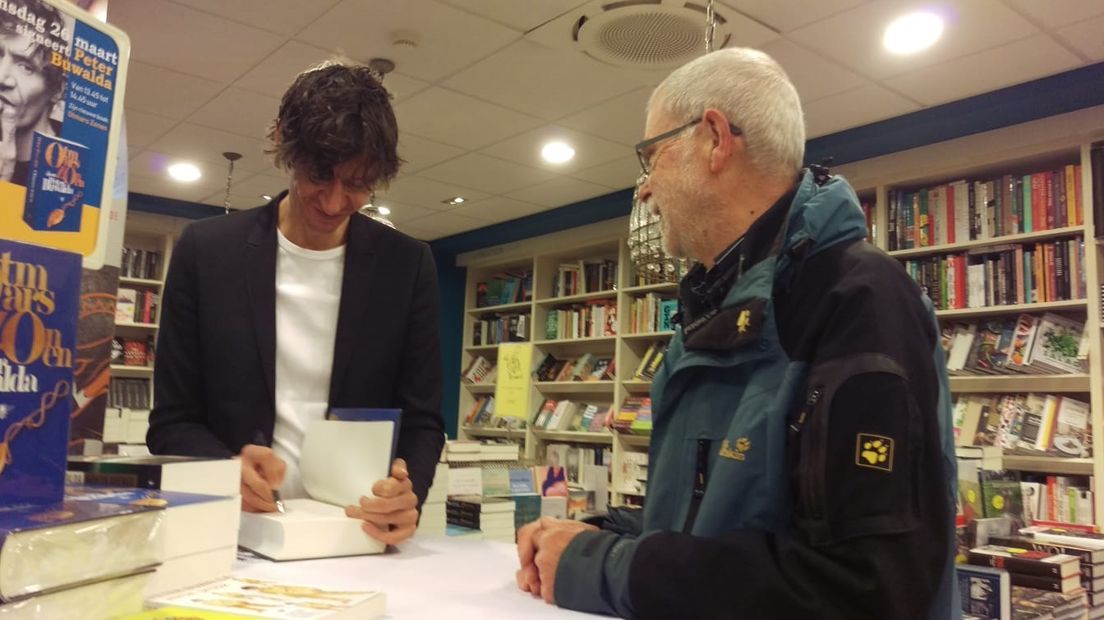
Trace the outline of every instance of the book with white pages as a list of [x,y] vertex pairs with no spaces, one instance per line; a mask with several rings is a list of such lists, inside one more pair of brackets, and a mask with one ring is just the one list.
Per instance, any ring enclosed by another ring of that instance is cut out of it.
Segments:
[[305,434],[299,462],[304,488],[310,498],[284,499],[285,513],[242,513],[238,545],[274,560],[297,560],[383,553],[387,546],[362,530],[363,521],[345,516],[345,506],[358,504],[362,496],[373,497],[371,489],[376,482],[388,477],[395,450],[401,412],[396,409],[336,409],[330,412],[329,419],[316,420],[309,425]]

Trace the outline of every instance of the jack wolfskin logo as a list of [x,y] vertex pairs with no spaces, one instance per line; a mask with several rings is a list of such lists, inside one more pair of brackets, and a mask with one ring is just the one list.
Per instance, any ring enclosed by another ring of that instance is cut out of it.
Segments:
[[746,461],[746,453],[751,449],[751,441],[746,437],[741,437],[736,440],[734,450],[727,439],[723,440],[719,455],[722,457],[740,461]]
[[740,312],[737,322],[738,333],[742,334],[746,332],[751,322],[751,315],[750,310],[745,309]]
[[856,465],[868,468],[891,472],[893,468],[893,455],[894,443],[893,439],[883,436],[864,433],[858,433],[856,440]]

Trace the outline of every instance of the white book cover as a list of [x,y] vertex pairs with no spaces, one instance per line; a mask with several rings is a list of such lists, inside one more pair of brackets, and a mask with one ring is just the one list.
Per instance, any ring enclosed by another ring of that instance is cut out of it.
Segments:
[[227,578],[148,600],[155,607],[176,607],[241,615],[241,616],[291,620],[344,619],[370,620],[381,616],[386,612],[386,597],[382,591],[348,591],[248,578]]
[[1031,354],[1032,365],[1041,366],[1059,373],[1079,373],[1083,371],[1078,355],[1084,324],[1052,313],[1046,313],[1040,320]]

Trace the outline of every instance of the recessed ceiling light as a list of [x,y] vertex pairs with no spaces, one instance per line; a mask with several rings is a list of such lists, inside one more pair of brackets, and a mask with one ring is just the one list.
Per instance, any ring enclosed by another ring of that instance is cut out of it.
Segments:
[[264,200],[269,201],[271,201],[273,197],[267,194],[263,194],[259,196]]
[[883,45],[889,51],[896,54],[911,54],[919,52],[930,47],[937,42],[943,32],[944,22],[940,16],[930,12],[921,11],[908,14],[896,19],[887,26],[883,38]]
[[387,207],[383,206],[379,206],[378,205],[377,210],[380,214],[385,216],[390,214],[391,210]]
[[571,160],[575,155],[575,151],[573,147],[561,141],[554,141],[544,145],[541,151],[542,158],[549,163],[558,164],[564,163]]
[[167,169],[169,176],[173,179],[180,182],[193,182],[201,178],[202,174],[199,168],[194,164],[185,162],[181,162],[169,166]]
[[462,196],[454,196],[456,197],[449,198],[442,201],[442,202],[451,206],[455,206],[463,203],[467,200]]

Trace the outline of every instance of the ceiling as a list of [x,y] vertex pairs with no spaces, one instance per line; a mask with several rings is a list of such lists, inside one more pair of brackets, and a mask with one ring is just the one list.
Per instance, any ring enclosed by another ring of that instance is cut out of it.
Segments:
[[[285,179],[262,153],[264,132],[284,89],[300,71],[338,53],[360,61],[387,56],[398,66],[383,82],[393,92],[400,129],[400,155],[407,161],[399,177],[377,202],[392,209],[391,219],[405,232],[429,241],[631,187],[639,171],[631,146],[641,138],[647,95],[666,73],[629,70],[594,61],[568,45],[547,44],[568,37],[557,18],[591,2],[573,0],[109,0],[109,20],[130,34],[132,53],[126,96],[130,191],[221,206],[225,192],[227,150],[242,153],[233,176],[232,203],[236,209],[254,206],[285,187]],[[932,3],[907,0],[726,0],[716,3],[741,44],[761,48],[781,63],[795,84],[804,102],[809,138],[824,135],[1104,60],[1104,0],[946,0],[934,3],[950,18],[941,41],[924,53],[894,58],[880,48],[881,31],[893,17]],[[559,167],[542,162],[538,151],[545,140],[554,137],[568,140],[578,152],[574,160]],[[165,166],[182,158],[199,164],[204,176],[197,183],[181,184],[167,179]],[[469,201],[452,207],[441,201],[460,194]],[[392,43],[398,39],[414,40],[417,46]]]

